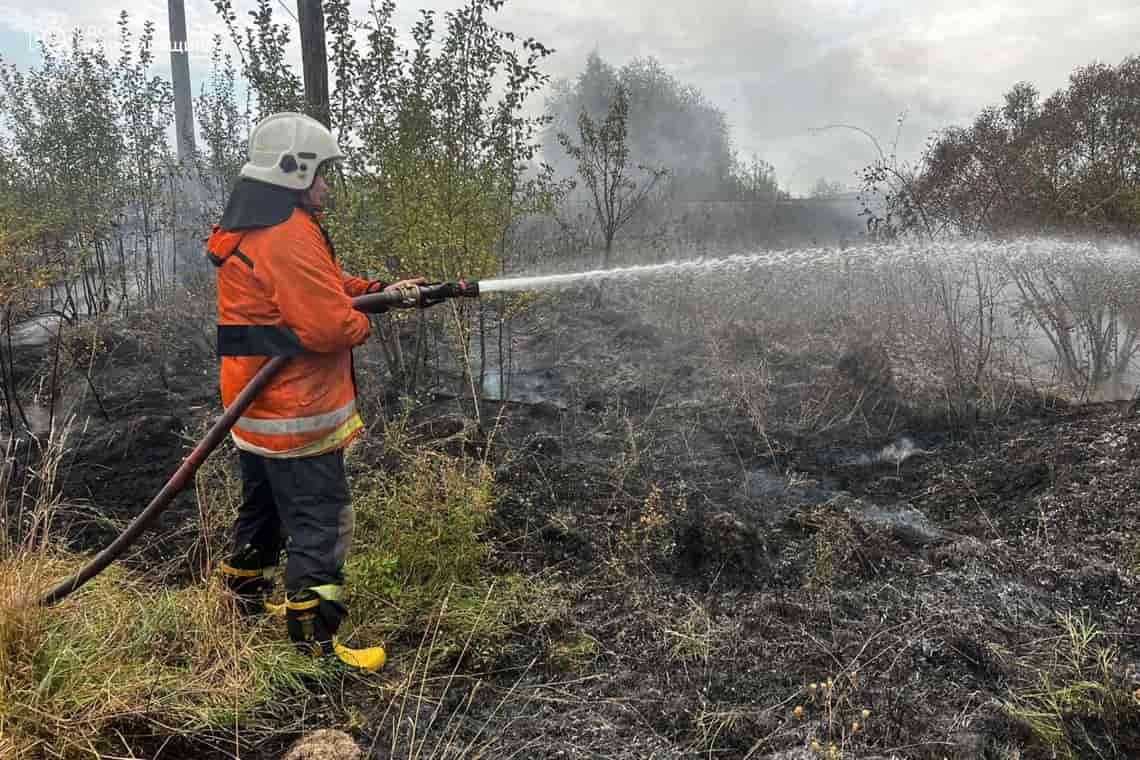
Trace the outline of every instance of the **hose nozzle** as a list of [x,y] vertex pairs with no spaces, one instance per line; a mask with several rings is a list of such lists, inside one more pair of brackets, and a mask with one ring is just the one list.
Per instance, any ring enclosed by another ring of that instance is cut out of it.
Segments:
[[457,282],[434,283],[422,285],[411,285],[392,292],[384,292],[365,295],[353,299],[354,309],[368,313],[382,313],[394,308],[400,309],[417,307],[427,308],[452,298],[479,298],[479,287],[477,282],[462,280]]
[[451,298],[479,298],[478,282],[461,280],[455,283],[442,283],[419,286],[419,305],[425,308]]

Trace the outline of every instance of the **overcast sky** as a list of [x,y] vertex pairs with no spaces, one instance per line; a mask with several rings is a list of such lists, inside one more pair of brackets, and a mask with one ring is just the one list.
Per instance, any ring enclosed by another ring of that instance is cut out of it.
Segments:
[[[1072,68],[1099,60],[1115,65],[1131,54],[1140,54],[1140,7],[1135,0],[908,1],[878,0],[510,0],[495,22],[501,28],[536,37],[557,51],[547,62],[547,70],[556,77],[576,75],[592,48],[616,66],[638,56],[654,56],[678,78],[697,87],[727,113],[741,157],[757,154],[775,166],[781,185],[805,194],[819,177],[852,184],[857,170],[876,157],[869,139],[846,130],[814,132],[813,128],[833,123],[852,123],[877,135],[887,150],[895,138],[897,118],[906,113],[898,143],[900,156],[913,159],[934,129],[969,122],[981,107],[997,102],[1015,81],[1030,80],[1045,94],[1064,86]],[[108,40],[115,39],[118,9],[127,9],[137,22],[152,18],[166,36],[166,2],[123,0],[116,4],[74,0],[26,0],[0,0],[0,47],[6,59],[22,64],[33,62],[35,35],[79,27]],[[186,0],[196,80],[209,65],[208,39],[223,30],[208,0]],[[419,7],[449,10],[461,4],[458,0],[398,2],[400,28],[409,29]],[[295,0],[278,0],[275,7],[284,19],[284,6],[295,9]],[[236,1],[239,10],[253,4]]]

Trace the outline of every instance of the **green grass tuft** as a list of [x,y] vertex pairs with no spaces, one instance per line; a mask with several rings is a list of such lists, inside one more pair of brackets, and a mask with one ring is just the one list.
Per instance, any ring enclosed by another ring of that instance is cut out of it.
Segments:
[[0,733],[11,747],[6,757],[35,756],[34,747],[49,747],[55,757],[90,757],[93,750],[107,749],[115,732],[207,737],[229,732],[239,725],[249,737],[280,731],[311,686],[329,677],[314,660],[297,655],[276,624],[241,620],[217,582],[180,589],[153,588],[136,575],[113,567],[55,608],[37,609],[26,590],[39,587],[33,578],[60,577],[74,570],[80,561],[66,557],[48,561],[42,556],[0,562],[5,593],[0,601],[0,616],[8,622],[0,633]]

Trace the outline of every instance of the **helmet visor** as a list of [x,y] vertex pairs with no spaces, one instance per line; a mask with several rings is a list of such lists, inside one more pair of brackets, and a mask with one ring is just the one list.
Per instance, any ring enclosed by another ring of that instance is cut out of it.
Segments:
[[330,186],[335,183],[343,180],[343,173],[342,160],[338,158],[324,160],[318,167],[315,175],[325,180]]
[[323,180],[326,190],[321,201],[321,208],[326,211],[334,211],[336,203],[335,197],[343,190],[345,182],[343,170],[339,159],[329,159],[321,162],[314,175],[314,184],[317,178]]

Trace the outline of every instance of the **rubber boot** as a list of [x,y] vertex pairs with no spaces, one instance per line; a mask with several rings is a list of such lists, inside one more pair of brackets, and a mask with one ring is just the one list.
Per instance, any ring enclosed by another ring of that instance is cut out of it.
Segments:
[[259,551],[252,546],[248,545],[228,560],[221,563],[219,569],[228,588],[235,596],[239,610],[246,616],[256,615],[264,611],[265,600],[274,585],[270,574],[277,568],[264,566]]
[[286,621],[290,638],[301,652],[315,657],[333,657],[350,668],[367,671],[378,671],[385,663],[386,657],[385,650],[379,646],[356,649],[342,645],[336,638],[335,634],[348,611],[339,598],[340,586],[323,586],[306,589],[299,593],[288,597],[286,604]]

